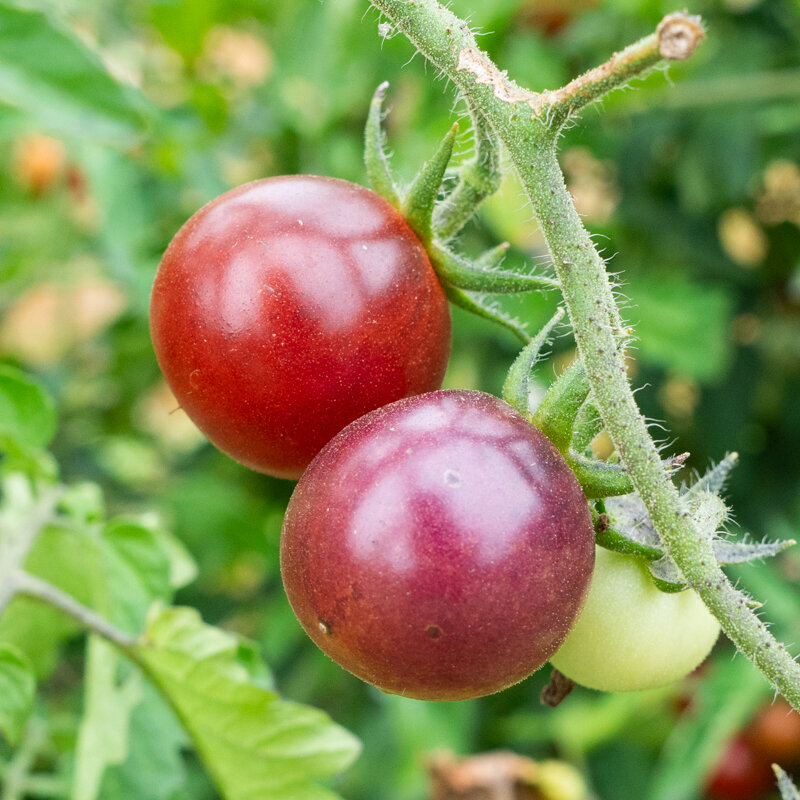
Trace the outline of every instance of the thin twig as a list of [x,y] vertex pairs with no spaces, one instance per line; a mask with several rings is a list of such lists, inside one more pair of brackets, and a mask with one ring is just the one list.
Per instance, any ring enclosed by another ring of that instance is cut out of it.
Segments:
[[44,491],[28,516],[17,525],[8,529],[0,529],[0,617],[13,597],[15,589],[13,575],[22,568],[40,532],[51,519],[56,504],[60,495],[60,489],[50,489]]
[[85,606],[71,596],[46,581],[23,571],[18,571],[11,577],[15,593],[40,601],[57,609],[78,622],[84,627],[96,633],[126,651],[137,643],[136,638],[118,628],[91,609]]

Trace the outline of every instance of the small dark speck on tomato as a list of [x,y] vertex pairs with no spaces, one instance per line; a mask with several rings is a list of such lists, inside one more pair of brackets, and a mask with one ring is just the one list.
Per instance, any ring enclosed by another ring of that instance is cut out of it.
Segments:
[[447,485],[451,487],[455,488],[459,487],[461,483],[461,479],[459,474],[456,470],[448,469],[444,471],[444,480]]
[[427,633],[430,638],[435,639],[439,638],[441,634],[441,629],[436,625],[430,625],[427,629]]

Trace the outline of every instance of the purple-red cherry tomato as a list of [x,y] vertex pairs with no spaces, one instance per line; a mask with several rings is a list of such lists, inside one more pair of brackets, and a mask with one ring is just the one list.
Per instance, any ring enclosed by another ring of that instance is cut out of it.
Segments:
[[360,186],[333,178],[299,175],[263,179],[232,190],[203,207],[179,230],[163,257],[154,284],[151,303],[151,331],[158,362],[182,408],[216,446],[248,467],[279,477],[297,478],[325,443],[350,422],[369,411],[400,398],[436,389],[441,385],[450,348],[450,318],[446,298],[423,247],[398,211],[381,197]]
[[519,681],[544,664],[564,640],[586,596],[594,559],[594,534],[585,496],[568,465],[547,438],[500,399],[477,391],[441,391],[401,400],[364,416],[344,429],[316,457],[297,485],[286,514],[281,543],[281,569],[288,598],[303,627],[322,650],[349,671],[384,691],[429,700],[455,700],[491,694]]

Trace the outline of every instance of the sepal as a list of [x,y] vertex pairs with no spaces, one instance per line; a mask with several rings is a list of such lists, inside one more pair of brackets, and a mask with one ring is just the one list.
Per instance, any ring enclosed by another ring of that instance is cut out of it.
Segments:
[[507,314],[499,308],[493,307],[480,295],[473,295],[444,283],[443,288],[448,299],[455,305],[470,313],[496,323],[512,333],[523,345],[527,345],[532,339],[525,329],[523,323]]
[[446,169],[452,155],[453,148],[458,131],[458,124],[454,123],[441,142],[432,158],[424,163],[403,196],[401,203],[401,210],[409,224],[423,243],[427,245],[432,241],[432,217],[434,205],[438,197]]
[[776,764],[772,764],[772,768],[777,780],[777,784],[782,800],[800,800],[800,792],[794,784],[789,776],[781,767]]
[[583,364],[577,359],[553,382],[533,415],[533,424],[541,430],[562,453],[568,451],[573,437],[573,430],[578,412],[588,396],[590,389]]
[[579,410],[575,421],[571,445],[573,450],[579,453],[585,453],[589,448],[594,438],[601,432],[603,425],[599,412],[594,404],[588,399]]
[[709,492],[717,494],[724,488],[731,471],[738,463],[738,455],[735,451],[726,455],[724,459],[710,469],[692,485],[684,489],[684,494],[690,497],[698,494],[702,492]]
[[724,539],[716,539],[713,544],[713,549],[718,562],[723,565],[728,564],[748,562],[776,556],[796,544],[795,540],[766,541],[755,543],[729,541]]
[[502,396],[504,400],[526,418],[531,419],[529,400],[531,371],[541,356],[541,351],[549,339],[555,326],[559,323],[564,316],[564,309],[560,306],[553,316],[519,354],[510,368],[504,383],[502,391]]
[[393,178],[386,148],[386,137],[382,122],[383,118],[382,105],[383,99],[389,86],[389,82],[383,82],[377,88],[371,101],[365,129],[365,149],[364,153],[366,170],[369,181],[374,191],[398,209],[400,205],[399,194]]
[[628,494],[633,491],[633,486],[628,475],[619,465],[588,458],[581,454],[571,451],[565,455],[566,460],[574,473],[588,499],[595,499],[608,498]]
[[[616,552],[640,556],[646,560],[648,569],[659,589],[666,592],[679,592],[687,588],[688,583],[678,566],[666,551],[643,503],[636,493],[610,498],[595,511],[596,543],[601,546]],[[720,566],[774,557],[796,543],[792,540],[769,542],[731,541],[726,532],[716,528],[727,520],[727,509],[719,496],[703,489],[696,493],[686,491],[683,496],[687,511],[703,536],[708,537],[716,561]],[[706,481],[703,477],[697,482],[704,486],[722,484]],[[712,471],[716,481],[723,472],[716,467]]]
[[499,145],[496,135],[481,114],[467,101],[472,123],[472,135],[474,146],[474,156],[469,162],[463,163],[454,171],[456,182],[449,194],[434,208],[433,219],[433,230],[436,237],[445,241],[452,239],[475,214],[483,200],[497,191],[501,182],[501,173],[499,165]]
[[[442,282],[463,290],[495,294],[506,294],[555,288],[559,285],[554,279],[542,276],[518,273],[480,266],[475,262],[471,263],[463,257],[453,252],[438,242],[432,241],[429,246],[429,252],[434,269]],[[496,249],[490,252],[494,256]]]

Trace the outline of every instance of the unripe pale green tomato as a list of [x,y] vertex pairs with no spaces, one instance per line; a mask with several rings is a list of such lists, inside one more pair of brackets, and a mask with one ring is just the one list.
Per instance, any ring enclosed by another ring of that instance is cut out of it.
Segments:
[[563,645],[551,660],[552,665],[575,682],[590,688],[607,691],[637,691],[665,685],[682,678],[696,668],[708,655],[719,633],[719,625],[695,592],[664,593],[655,586],[643,562],[636,558],[597,547],[595,569],[585,607]]

